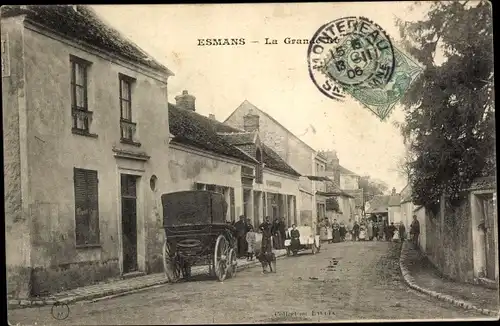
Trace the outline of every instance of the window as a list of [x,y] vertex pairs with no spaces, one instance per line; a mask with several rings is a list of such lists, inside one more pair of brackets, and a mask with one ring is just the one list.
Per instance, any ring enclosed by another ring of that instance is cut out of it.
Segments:
[[70,57],[71,71],[71,105],[73,122],[72,127],[73,132],[88,135],[92,117],[92,113],[88,108],[88,70],[91,64],[91,63],[76,57],[72,56]]
[[74,175],[75,203],[75,227],[76,245],[79,246],[99,245],[99,222],[98,199],[98,178],[97,171],[74,168]]
[[132,86],[134,79],[125,75],[119,74],[119,90],[120,112],[120,118],[121,140],[124,142],[132,144],[139,144],[134,141],[134,137],[136,129],[136,123],[133,122],[132,115]]

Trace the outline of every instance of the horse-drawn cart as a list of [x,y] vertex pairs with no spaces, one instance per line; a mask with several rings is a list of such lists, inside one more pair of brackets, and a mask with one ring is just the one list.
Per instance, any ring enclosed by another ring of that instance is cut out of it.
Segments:
[[163,227],[165,231],[165,239],[163,247],[163,258],[165,275],[171,282],[175,282],[182,276],[185,280],[191,276],[191,266],[208,265],[210,274],[217,277],[219,281],[235,276],[236,270],[236,230],[232,225],[226,224],[226,214],[228,206],[222,194],[208,191],[183,191],[173,193],[163,194],[161,198],[163,209]]

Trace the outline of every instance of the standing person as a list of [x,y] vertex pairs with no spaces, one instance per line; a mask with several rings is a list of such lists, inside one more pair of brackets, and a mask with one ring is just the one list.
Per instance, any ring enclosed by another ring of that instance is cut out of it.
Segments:
[[260,251],[258,258],[262,265],[263,273],[267,272],[266,267],[269,266],[271,267],[271,262],[275,262],[276,260],[273,252],[272,235],[273,224],[270,221],[269,215],[267,216],[264,222],[259,225],[259,229],[262,233],[262,239]]
[[340,224],[340,230],[339,228],[340,237],[341,241],[345,241],[346,235],[346,227],[343,221],[341,221]]
[[248,245],[247,254],[247,260],[253,260],[255,251],[256,239],[256,234],[252,225],[249,225],[248,227],[248,231],[246,235],[246,241]]
[[378,226],[376,222],[374,222],[373,225],[373,235],[376,240],[378,240]]
[[273,244],[273,248],[275,249],[279,249],[279,222],[278,218],[275,218],[272,224],[272,228]]
[[296,229],[296,225],[294,224],[292,224],[292,229],[290,232],[290,236],[291,240],[290,249],[292,251],[293,255],[296,255],[300,247],[300,232]]
[[383,241],[385,232],[384,227],[384,226],[383,222],[379,222],[378,229],[378,240]]
[[329,225],[328,218],[324,218],[319,224],[319,229],[320,241],[323,242],[328,241],[328,229]]
[[396,228],[394,225],[394,222],[391,222],[390,226],[388,228],[388,240],[391,241],[393,240],[394,235]]
[[237,254],[238,258],[244,257],[246,254],[247,249],[246,246],[246,238],[247,226],[245,216],[241,215],[239,221],[235,223],[236,232],[237,236],[237,248],[238,252]]
[[350,242],[351,241],[353,240],[353,224],[351,219],[349,219],[347,226],[347,231]]
[[280,248],[283,249],[284,247],[284,243],[286,236],[286,226],[283,218],[281,218],[280,221],[279,225],[279,229],[278,231],[280,235]]
[[374,232],[373,228],[373,224],[371,220],[369,220],[367,227],[367,232],[368,238],[371,242],[373,240],[373,236]]
[[418,247],[419,243],[418,243],[420,231],[420,225],[416,215],[413,215],[413,220],[410,226],[410,234],[414,249],[418,249]]
[[356,220],[353,226],[353,241],[357,241],[359,237],[360,227]]
[[401,242],[404,242],[405,240],[406,235],[406,231],[405,226],[403,222],[400,222],[399,227],[399,234]]
[[334,219],[334,221],[332,225],[333,231],[333,242],[336,243],[340,242],[340,226],[336,219]]

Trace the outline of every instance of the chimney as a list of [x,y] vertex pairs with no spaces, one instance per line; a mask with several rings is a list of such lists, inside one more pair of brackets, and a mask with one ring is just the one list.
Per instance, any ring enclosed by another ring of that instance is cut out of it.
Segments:
[[253,114],[254,113],[249,113],[243,117],[244,126],[244,130],[248,132],[258,131],[259,129],[259,115]]
[[192,111],[195,111],[195,97],[189,94],[187,90],[184,90],[181,95],[176,96],[175,98],[176,102],[176,106],[180,108]]
[[214,114],[209,114],[209,119],[213,120],[217,120],[216,119]]
[[390,195],[395,196],[396,194],[396,189],[394,186],[392,189],[392,194]]

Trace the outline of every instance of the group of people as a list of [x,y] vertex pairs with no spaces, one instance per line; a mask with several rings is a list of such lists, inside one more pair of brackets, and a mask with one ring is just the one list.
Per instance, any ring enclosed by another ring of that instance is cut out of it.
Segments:
[[258,248],[256,248],[256,241],[257,233],[261,233],[262,235],[261,252],[267,252],[267,245],[271,246],[269,250],[276,249],[283,249],[286,236],[286,227],[283,219],[275,219],[272,223],[268,215],[263,222],[255,229],[250,220],[242,215],[240,217],[238,222],[226,222],[229,224],[233,224],[236,230],[237,246],[237,257],[242,258],[246,257],[249,260],[253,260],[255,254]]
[[[406,228],[403,222],[401,222],[396,226],[393,222],[389,223],[385,221],[377,223],[370,220],[362,219],[359,223],[350,219],[347,224],[343,222],[338,223],[336,219],[331,224],[327,218],[325,218],[318,224],[320,239],[321,242],[336,243],[346,241],[357,241],[364,240],[373,241],[374,239],[380,241],[405,241],[407,236]],[[419,222],[414,214],[410,230],[411,238],[413,242],[418,241],[418,236],[420,232]]]

